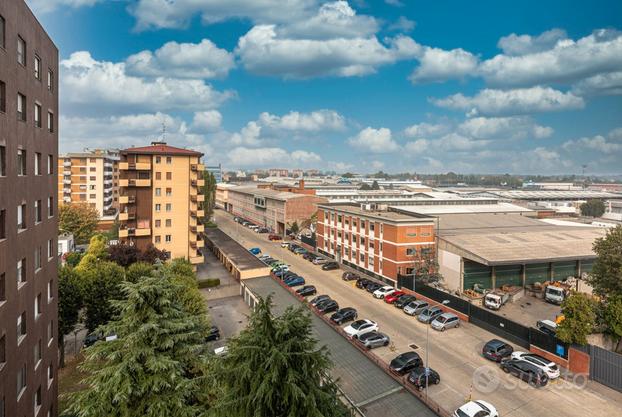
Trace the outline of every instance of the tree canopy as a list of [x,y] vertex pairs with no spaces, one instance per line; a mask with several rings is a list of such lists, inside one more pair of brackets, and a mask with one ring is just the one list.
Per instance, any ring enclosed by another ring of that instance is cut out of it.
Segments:
[[585,216],[594,217],[601,217],[605,212],[606,207],[603,201],[599,199],[592,199],[587,201],[580,206],[581,215]]
[[587,344],[587,336],[592,333],[596,317],[596,311],[597,306],[594,300],[584,293],[575,293],[566,298],[561,305],[562,312],[564,319],[558,326],[556,335],[561,340],[568,343],[575,343],[583,345]]
[[598,239],[594,242],[593,249],[597,256],[590,274],[587,279],[588,283],[593,287],[595,293],[602,297],[607,297],[622,296],[622,225],[608,230],[606,236]]
[[80,310],[83,304],[83,292],[79,277],[70,266],[64,266],[59,268],[58,281],[58,297],[59,301],[58,308],[58,324],[59,332],[58,343],[59,343],[61,367],[64,366],[64,336],[72,331],[78,322]]
[[64,204],[59,207],[59,231],[62,233],[72,233],[77,244],[82,244],[87,243],[91,238],[95,232],[99,219],[99,215],[96,209],[86,204]]

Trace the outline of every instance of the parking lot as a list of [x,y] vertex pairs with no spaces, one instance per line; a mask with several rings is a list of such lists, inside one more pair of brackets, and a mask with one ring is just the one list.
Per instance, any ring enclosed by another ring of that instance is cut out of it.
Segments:
[[[394,349],[384,347],[375,349],[375,353],[388,362],[399,353],[413,349],[425,358],[427,344],[429,344],[428,354],[430,367],[438,371],[441,377],[441,384],[430,388],[428,394],[437,402],[443,404],[450,410],[463,404],[470,396],[491,402],[500,412],[501,416],[552,416],[619,415],[622,411],[622,395],[590,381],[584,388],[571,381],[561,380],[540,389],[533,388],[511,376],[503,374],[495,364],[484,359],[481,355],[482,345],[495,336],[480,328],[466,323],[458,328],[441,333],[433,330],[394,307],[374,298],[368,292],[354,288],[354,283],[341,280],[343,270],[325,271],[274,243],[268,241],[266,236],[251,231],[234,223],[231,217],[221,211],[216,211],[216,220],[221,228],[248,247],[260,247],[262,251],[286,262],[310,284],[316,285],[319,293],[327,293],[343,307],[349,306],[357,309],[359,318],[368,318],[378,322],[380,330],[391,337]],[[510,309],[504,308],[503,314],[510,314]],[[489,382],[482,384],[482,374],[484,379]],[[514,308],[521,308],[519,302]],[[531,308],[522,308],[531,312]]]
[[561,314],[561,310],[560,306],[549,303],[543,300],[529,295],[526,295],[515,302],[508,302],[495,313],[524,325],[534,327],[537,321],[545,319],[555,321],[556,317]]

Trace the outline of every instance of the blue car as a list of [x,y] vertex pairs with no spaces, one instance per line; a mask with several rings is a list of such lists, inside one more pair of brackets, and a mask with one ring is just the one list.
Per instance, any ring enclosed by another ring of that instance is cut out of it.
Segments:
[[300,286],[305,284],[305,281],[303,277],[297,276],[296,277],[292,277],[284,281],[285,284],[290,287]]
[[261,253],[262,252],[260,248],[256,247],[252,247],[254,248],[250,248],[249,251],[251,253],[254,255],[257,255]]

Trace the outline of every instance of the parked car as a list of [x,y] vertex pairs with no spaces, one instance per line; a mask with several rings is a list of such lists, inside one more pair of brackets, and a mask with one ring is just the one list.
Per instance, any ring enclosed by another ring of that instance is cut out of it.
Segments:
[[360,289],[365,289],[368,284],[372,282],[369,279],[365,278],[358,278],[356,282],[356,287]]
[[346,307],[340,309],[333,314],[330,318],[334,323],[340,325],[346,322],[355,320],[358,317],[357,310],[351,307]]
[[420,314],[429,307],[429,303],[427,301],[421,300],[414,300],[416,301],[412,301],[406,305],[403,309],[404,312],[409,315],[413,316],[417,316]]
[[512,346],[500,340],[496,339],[492,339],[485,344],[482,350],[483,356],[488,359],[496,362],[500,362],[508,357],[512,354],[513,350]]
[[298,255],[303,255],[308,252],[307,251],[307,250],[301,247],[297,247],[293,252]]
[[271,257],[267,254],[263,254],[256,257],[259,257],[257,258],[263,261],[264,260]]
[[239,217],[234,217],[234,218],[233,220],[238,223],[242,222],[241,221],[241,218]]
[[316,287],[312,285],[306,285],[296,291],[297,293],[298,294],[304,297],[312,295],[315,295],[317,292]]
[[450,313],[443,313],[435,318],[431,323],[431,327],[439,331],[444,331],[448,329],[460,326],[460,320],[456,314]]
[[206,342],[219,340],[220,338],[220,332],[217,326],[211,326],[210,330],[207,336],[206,337]]
[[403,309],[407,304],[411,302],[416,300],[415,296],[405,294],[401,296],[392,304],[397,308]]
[[272,268],[276,267],[285,266],[286,264],[285,262],[278,260],[274,259],[273,261],[269,263],[269,267],[270,265]]
[[440,375],[436,371],[431,368],[422,366],[416,368],[412,370],[408,376],[408,382],[414,385],[416,389],[421,390],[427,387],[432,384],[436,385],[440,383]]
[[465,404],[459,408],[453,413],[453,417],[500,417],[495,407],[489,403],[481,400],[477,400],[475,401],[471,401]]
[[342,275],[342,280],[346,281],[357,280],[361,277],[357,274],[352,272],[344,272]]
[[284,281],[284,282],[287,286],[292,287],[303,285],[305,284],[305,281],[303,277],[297,276],[295,277],[291,277],[285,280]]
[[358,337],[358,341],[364,346],[368,349],[372,349],[378,347],[384,346],[388,346],[390,342],[390,338],[385,334],[381,333],[377,331],[371,331],[359,336]]
[[292,276],[296,276],[297,275],[295,272],[291,271],[280,271],[275,273],[275,276],[283,280]]
[[381,299],[382,299],[386,296],[396,291],[394,287],[390,286],[384,286],[373,292],[373,294],[374,298]]
[[327,259],[319,256],[318,256],[311,262],[316,265],[321,265],[327,263],[328,261]]
[[303,259],[304,259],[311,262],[315,257],[316,255],[310,252],[307,252],[303,254]]
[[322,270],[334,270],[339,269],[339,264],[336,262],[331,262],[328,262],[323,265],[322,266]]
[[267,258],[260,259],[267,265],[271,265],[270,264],[278,260],[276,259],[271,257],[267,257]]
[[324,295],[319,295],[313,298],[309,303],[310,304],[313,306],[315,306],[322,301],[330,299],[330,296],[323,294]]
[[409,351],[401,354],[392,359],[389,366],[390,370],[395,373],[399,375],[403,375],[418,367],[423,366],[423,362],[419,354],[413,351]]
[[248,228],[254,231],[256,231],[260,228],[259,227],[258,225],[257,225],[252,224],[248,225]]
[[250,248],[249,251],[251,253],[254,255],[257,255],[261,253],[261,249],[257,247],[252,247],[254,248]]
[[268,228],[264,227],[260,227],[254,231],[256,231],[256,232],[261,234],[268,233],[269,233],[270,230]]
[[288,249],[292,252],[293,252],[297,249],[301,247],[300,246],[296,244],[290,243]]
[[338,303],[334,300],[330,299],[330,300],[323,301],[316,305],[316,309],[321,313],[324,314],[337,311],[339,307]]
[[[282,242],[280,246],[283,248],[289,248],[290,243],[286,242]],[[274,240],[276,239],[271,239]]]
[[289,271],[289,265],[277,265],[271,269],[271,272],[275,273],[280,272],[285,272]]
[[420,313],[418,317],[419,321],[427,324],[431,323],[435,318],[443,313],[442,309],[437,306],[433,306],[435,307],[431,307],[427,308]]
[[277,241],[282,239],[280,235],[274,234],[269,234],[268,237],[269,240],[272,241]]
[[365,319],[359,319],[344,328],[346,335],[352,338],[356,338],[361,335],[369,332],[378,330],[378,326],[376,322],[371,320]]
[[507,373],[509,373],[536,387],[544,387],[548,382],[549,378],[546,372],[539,367],[528,361],[521,359],[507,359],[502,361],[500,365],[502,370]]
[[550,320],[539,320],[541,321],[537,321],[536,325],[537,329],[546,334],[553,337],[556,337],[557,328],[557,324],[554,322]]
[[530,363],[534,365],[539,368],[545,372],[549,379],[555,379],[560,377],[560,371],[556,363],[545,358],[539,355],[528,352],[517,351],[511,353],[511,359],[520,359]]
[[366,291],[373,294],[375,291],[383,287],[383,285],[372,281],[370,281],[365,288],[366,288]]
[[398,298],[406,294],[403,292],[398,290],[391,293],[392,294],[385,295],[384,300],[385,302],[389,304],[393,304]]

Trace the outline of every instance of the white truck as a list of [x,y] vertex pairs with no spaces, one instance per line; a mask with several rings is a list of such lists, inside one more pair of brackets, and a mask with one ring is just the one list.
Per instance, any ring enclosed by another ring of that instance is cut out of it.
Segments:
[[544,299],[548,302],[559,305],[564,301],[567,295],[567,289],[553,285],[548,285],[545,289]]
[[484,303],[485,307],[494,310],[499,310],[509,299],[509,294],[502,292],[491,292],[486,294],[484,299]]

